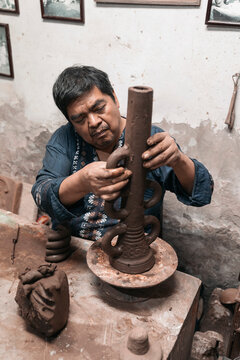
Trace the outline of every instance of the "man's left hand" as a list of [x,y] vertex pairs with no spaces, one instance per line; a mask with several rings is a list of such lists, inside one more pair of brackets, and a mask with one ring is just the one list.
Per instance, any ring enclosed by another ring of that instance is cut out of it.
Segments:
[[143,164],[144,167],[150,170],[154,170],[162,166],[168,166],[172,167],[174,172],[182,186],[185,191],[190,195],[191,195],[193,189],[195,174],[195,167],[193,161],[186,155],[180,151],[174,139],[166,132],[160,132],[162,133],[157,133],[152,136],[148,138],[147,143],[149,145],[149,149],[142,154]]
[[144,161],[143,166],[150,170],[154,170],[159,167],[165,165],[173,167],[173,168],[180,159],[182,154],[177,145],[174,139],[166,132],[160,132],[162,133],[157,133],[152,136],[148,138],[147,143],[149,145],[149,149],[142,154],[142,158]]

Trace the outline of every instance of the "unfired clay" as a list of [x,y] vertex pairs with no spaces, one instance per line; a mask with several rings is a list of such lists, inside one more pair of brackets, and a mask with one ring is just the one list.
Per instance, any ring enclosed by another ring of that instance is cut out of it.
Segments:
[[[150,180],[146,180],[146,170],[143,166],[141,157],[144,151],[147,150],[147,140],[151,133],[151,121],[152,111],[153,89],[146,87],[130,87],[128,94],[128,107],[126,127],[125,143],[123,147],[116,149],[109,157],[107,163],[107,168],[115,168],[124,158],[126,161],[124,166],[133,172],[128,187],[121,192],[122,202],[120,211],[116,211],[112,202],[105,202],[105,210],[108,215],[113,218],[121,219],[122,221],[107,232],[102,239],[102,248],[109,256],[110,264],[116,269],[122,272],[130,274],[136,274],[145,272],[151,269],[155,263],[155,258],[152,250],[149,245],[159,236],[160,224],[156,217],[149,215],[144,215],[144,209],[149,208],[156,204],[161,198],[162,191],[160,186],[157,182]],[[146,188],[150,188],[154,191],[153,196],[148,202],[144,202],[144,192]],[[151,233],[146,236],[144,228],[148,225],[151,225]],[[112,247],[112,239],[118,235],[118,240],[116,245]]]
[[66,259],[71,253],[70,243],[71,239],[71,232],[68,228],[63,226],[64,225],[59,225],[57,231],[50,229],[48,235],[48,240],[46,246],[46,252],[45,261],[53,263],[60,262]]
[[44,335],[49,337],[59,332],[67,323],[69,311],[69,289],[67,277],[64,271],[55,269],[57,265],[49,264],[39,266],[37,270],[32,270],[28,268],[19,276],[20,281],[19,282],[15,299],[20,308],[21,316],[25,319],[28,324]]

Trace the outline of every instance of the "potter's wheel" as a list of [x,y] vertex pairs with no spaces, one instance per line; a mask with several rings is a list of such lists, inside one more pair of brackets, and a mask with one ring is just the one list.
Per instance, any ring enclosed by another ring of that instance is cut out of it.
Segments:
[[169,278],[176,270],[178,263],[177,255],[172,247],[168,243],[158,237],[150,246],[154,252],[155,260],[155,265],[149,270],[141,274],[127,274],[113,268],[110,264],[108,255],[101,249],[101,241],[97,241],[92,244],[87,253],[87,262],[88,266],[93,273],[103,281],[114,286],[126,288],[146,288],[157,285]]

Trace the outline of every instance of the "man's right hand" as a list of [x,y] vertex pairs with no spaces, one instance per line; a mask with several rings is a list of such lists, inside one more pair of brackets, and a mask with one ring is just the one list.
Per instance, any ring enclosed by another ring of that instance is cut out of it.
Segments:
[[87,183],[88,187],[88,192],[91,192],[105,200],[113,200],[119,197],[121,189],[127,184],[131,175],[131,171],[122,167],[111,169],[106,169],[106,162],[98,161],[99,162],[94,162],[88,165],[83,168],[84,172],[85,179]]
[[59,196],[60,200],[64,205],[69,206],[75,203],[83,197],[88,193],[91,192],[105,200],[110,201],[115,199],[120,196],[120,192],[122,189],[128,182],[131,175],[131,171],[122,167],[111,169],[106,169],[106,162],[101,161],[97,161],[89,164],[80,170],[66,178],[61,184],[59,190]]

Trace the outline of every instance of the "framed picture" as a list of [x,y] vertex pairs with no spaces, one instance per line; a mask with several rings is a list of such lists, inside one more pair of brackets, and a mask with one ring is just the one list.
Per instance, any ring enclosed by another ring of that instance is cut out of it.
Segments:
[[0,0],[0,12],[12,13],[19,14],[19,5],[18,0]]
[[207,9],[205,24],[210,25],[235,26],[240,27],[240,0],[208,0],[208,4]]
[[8,24],[1,24],[0,22],[0,76],[6,76],[4,77],[14,78],[13,64],[12,60],[12,56],[10,38],[9,28]]
[[200,5],[200,0],[95,0],[96,3],[115,4],[126,4],[131,5],[135,4],[150,5]]
[[42,18],[47,19],[61,20],[70,21],[74,21],[82,23],[84,23],[84,0],[40,0],[42,16]]

